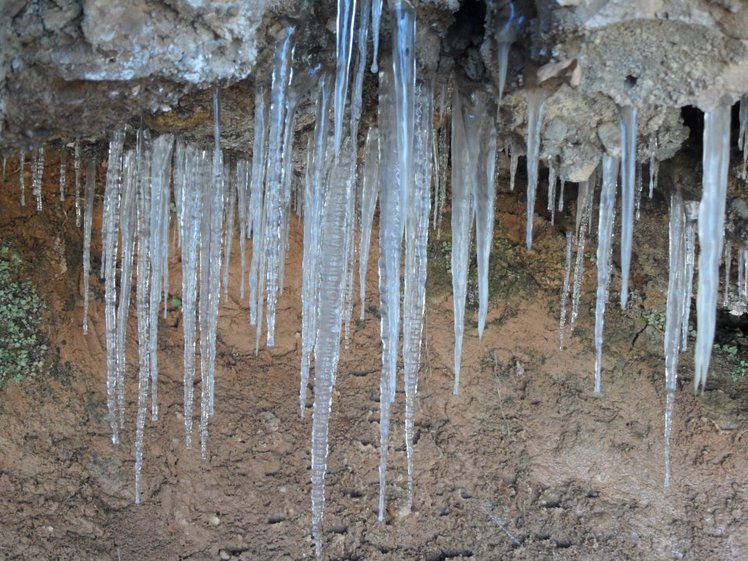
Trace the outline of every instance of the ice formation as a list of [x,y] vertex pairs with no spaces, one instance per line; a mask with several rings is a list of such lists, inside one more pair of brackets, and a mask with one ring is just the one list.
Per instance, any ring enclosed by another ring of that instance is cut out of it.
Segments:
[[705,123],[703,137],[703,191],[698,218],[699,254],[697,304],[697,337],[695,347],[694,391],[698,392],[705,385],[709,368],[716,323],[716,315],[719,284],[719,269],[722,246],[730,149],[730,127],[731,107],[721,106],[705,113]]
[[540,134],[542,126],[544,107],[545,93],[538,90],[528,92],[527,100],[528,108],[527,141],[527,174],[528,178],[527,189],[527,213],[526,236],[526,245],[528,250],[532,248],[533,221],[535,201],[537,188],[540,145]]
[[628,303],[628,287],[632,250],[634,221],[635,185],[636,146],[637,136],[637,109],[632,106],[622,106],[621,111],[621,136],[623,144],[622,151],[622,180],[621,184],[622,200],[621,223],[621,293],[620,300],[621,308],[625,309]]
[[356,0],[337,0],[336,41],[336,50],[337,58],[334,103],[334,148],[336,153],[340,150],[342,138],[345,107],[348,91],[349,74],[353,45],[354,26],[356,7]]

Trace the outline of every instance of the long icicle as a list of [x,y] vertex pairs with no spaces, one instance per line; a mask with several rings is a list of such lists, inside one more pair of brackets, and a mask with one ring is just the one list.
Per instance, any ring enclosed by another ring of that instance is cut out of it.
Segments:
[[604,154],[603,159],[603,185],[600,199],[598,231],[597,266],[597,293],[595,331],[595,345],[596,349],[594,393],[599,396],[601,389],[603,331],[605,308],[608,298],[610,281],[613,228],[615,220],[615,202],[619,162],[617,158]]
[[377,127],[370,127],[366,140],[361,209],[361,233],[359,259],[360,307],[360,320],[364,321],[366,309],[365,303],[366,280],[373,219],[379,191],[379,133]]
[[632,106],[625,106],[620,108],[621,114],[621,135],[623,143],[622,158],[622,203],[621,226],[621,288],[620,303],[622,310],[627,307],[629,290],[628,286],[632,251],[634,216],[635,192],[636,145],[637,137],[637,109]]
[[665,489],[669,488],[671,476],[670,453],[670,446],[672,430],[672,420],[677,378],[677,370],[684,291],[685,247],[684,230],[685,222],[684,205],[680,193],[674,192],[671,197],[669,236],[669,277],[664,345],[666,378],[666,399],[664,444],[663,448],[665,466],[664,483]]
[[86,178],[84,200],[84,230],[83,253],[83,319],[82,330],[84,335],[88,334],[89,285],[90,279],[90,260],[94,195],[96,184],[96,164],[95,160],[91,159],[88,164]]
[[544,109],[545,94],[541,91],[530,91],[527,96],[528,112],[527,139],[527,154],[526,158],[528,182],[527,187],[527,213],[526,236],[526,245],[528,250],[532,249],[534,208],[537,188],[540,145],[540,138]]
[[716,324],[716,313],[719,285],[719,264],[722,247],[730,147],[730,128],[731,108],[727,105],[705,112],[705,123],[703,139],[703,191],[698,220],[698,233],[700,250],[699,259],[699,273],[697,297],[697,336],[695,352],[694,392],[704,388],[709,368]]
[[334,147],[336,154],[340,149],[342,138],[345,107],[347,97],[352,50],[356,7],[356,0],[337,0],[336,37],[336,75],[334,99]]

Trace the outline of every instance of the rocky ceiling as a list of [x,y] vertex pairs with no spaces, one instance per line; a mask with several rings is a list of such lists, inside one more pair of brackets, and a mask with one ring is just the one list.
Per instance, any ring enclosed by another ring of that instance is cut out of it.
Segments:
[[[6,153],[58,140],[100,139],[119,122],[142,119],[155,130],[170,130],[197,140],[210,138],[210,86],[221,87],[224,149],[250,153],[254,83],[268,83],[274,42],[286,19],[300,24],[294,65],[300,70],[316,63],[334,65],[336,3],[331,1],[285,0],[5,0],[0,37],[0,150]],[[647,138],[658,132],[658,159],[671,158],[688,136],[679,108],[690,105],[705,109],[734,102],[748,90],[748,3],[740,0],[491,0],[488,13],[513,14],[509,71],[499,119],[506,139],[520,147],[526,134],[526,89],[543,88],[547,95],[542,158],[558,156],[562,178],[574,181],[586,179],[598,162],[608,134],[619,127],[618,104],[639,106],[640,160],[648,160]],[[423,0],[418,3],[417,57],[421,79],[454,72],[460,79],[497,93],[497,43],[508,26],[487,14],[486,3],[475,0]],[[377,79],[368,75],[364,102],[373,115]],[[389,23],[385,6],[381,52],[388,51]],[[300,117],[299,128],[310,122]]]

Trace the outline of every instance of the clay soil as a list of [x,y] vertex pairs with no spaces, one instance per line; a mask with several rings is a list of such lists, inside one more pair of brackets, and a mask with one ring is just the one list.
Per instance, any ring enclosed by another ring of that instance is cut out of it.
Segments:
[[[637,231],[633,307],[625,313],[618,309],[615,283],[607,316],[602,397],[593,396],[594,265],[589,262],[577,328],[559,351],[559,296],[563,271],[563,233],[543,216],[536,216],[536,247],[530,254],[522,248],[525,209],[520,196],[500,195],[491,306],[486,334],[478,339],[473,306],[468,309],[460,395],[452,395],[453,327],[445,241],[433,241],[427,320],[417,403],[414,511],[406,511],[407,481],[403,435],[403,392],[398,391],[393,422],[385,523],[377,523],[380,352],[376,296],[376,255],[371,256],[365,321],[353,323],[350,349],[342,352],[332,416],[325,527],[325,558],[333,560],[693,560],[748,560],[748,406],[745,382],[731,382],[727,367],[717,360],[705,396],[693,397],[690,387],[692,360],[684,353],[674,419],[671,489],[663,489],[664,370],[661,333],[642,318],[642,310],[665,310],[667,209],[661,201],[645,201],[644,218]],[[106,414],[103,284],[92,274],[91,333],[81,335],[81,231],[75,227],[71,195],[62,205],[56,195],[58,165],[49,161],[44,211],[19,207],[13,161],[0,193],[0,237],[24,258],[28,275],[48,303],[43,325],[51,346],[45,374],[0,388],[0,560],[295,560],[315,557],[310,534],[310,405],[303,420],[298,411],[301,231],[294,223],[284,293],[279,304],[276,347],[254,352],[254,329],[249,326],[246,302],[240,300],[238,246],[235,242],[229,296],[222,296],[219,326],[215,415],[211,420],[208,460],[183,446],[182,337],[179,308],[172,308],[160,325],[160,420],[147,423],[142,505],[133,504],[133,451],[137,349],[135,311],[130,318],[128,413],[122,444],[112,447]],[[94,227],[94,273],[100,266],[99,196]],[[171,266],[171,294],[181,292],[178,258]]]

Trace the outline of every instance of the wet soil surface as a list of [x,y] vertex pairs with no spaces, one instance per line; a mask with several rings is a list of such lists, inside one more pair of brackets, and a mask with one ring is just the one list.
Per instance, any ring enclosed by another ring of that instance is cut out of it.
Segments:
[[[631,559],[738,560],[748,558],[748,407],[745,380],[733,382],[718,356],[706,394],[697,398],[690,391],[691,358],[684,353],[673,429],[671,489],[663,489],[664,371],[661,334],[654,323],[643,320],[641,310],[663,310],[666,275],[666,209],[646,201],[643,222],[638,226],[634,308],[623,313],[614,305],[618,288],[614,283],[606,324],[603,395],[593,396],[594,265],[589,263],[576,332],[559,351],[558,304],[563,271],[563,233],[536,216],[536,248],[529,254],[521,247],[524,207],[515,195],[501,195],[494,274],[525,280],[493,299],[483,340],[477,337],[474,308],[468,311],[460,395],[452,395],[453,334],[450,289],[438,283],[445,277],[444,243],[434,241],[425,337],[417,401],[414,510],[408,513],[402,391],[398,391],[393,421],[385,523],[377,523],[380,350],[376,298],[376,255],[371,255],[366,320],[353,325],[350,349],[342,352],[332,416],[325,527],[326,560],[580,560]],[[211,420],[208,459],[183,446],[181,325],[178,308],[159,323],[161,419],[147,423],[142,505],[133,505],[133,452],[137,358],[135,314],[130,315],[128,414],[122,444],[112,447],[106,415],[103,286],[92,274],[91,330],[81,335],[81,232],[74,226],[71,196],[63,206],[55,197],[57,172],[48,170],[44,212],[19,208],[12,164],[0,193],[0,236],[30,263],[29,275],[49,305],[44,319],[50,341],[49,371],[35,378],[6,384],[0,394],[0,560],[275,560],[312,559],[309,462],[311,406],[302,420],[298,410],[301,230],[292,229],[286,289],[279,304],[276,346],[254,354],[254,330],[248,325],[246,304],[239,296],[239,262],[236,242],[229,298],[222,297],[218,344],[215,416]],[[179,261],[173,258],[171,292],[180,295]],[[94,233],[94,256],[100,255],[100,236]]]

